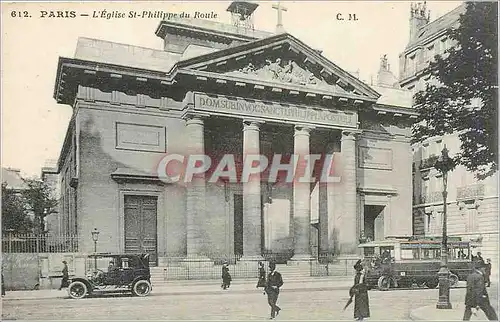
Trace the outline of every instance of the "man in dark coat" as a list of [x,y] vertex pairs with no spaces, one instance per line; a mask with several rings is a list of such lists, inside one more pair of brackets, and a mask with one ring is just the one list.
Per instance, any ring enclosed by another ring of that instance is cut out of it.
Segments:
[[491,283],[490,279],[491,273],[491,259],[488,258],[485,265],[484,269],[485,273],[485,282],[487,287],[490,287]]
[[270,261],[269,266],[270,274],[269,272],[267,279],[267,284],[265,288],[265,292],[267,293],[268,297],[268,303],[271,308],[271,319],[274,319],[278,315],[281,310],[281,308],[276,305],[278,298],[279,294],[279,290],[283,283],[282,277],[280,273],[276,271],[276,264]]
[[5,286],[3,272],[2,270],[1,277],[1,295],[2,297],[6,295]]
[[345,304],[344,310],[348,307],[354,296],[354,316],[355,320],[361,321],[365,318],[370,317],[369,300],[368,293],[368,288],[365,282],[365,272],[364,268],[361,264],[361,261],[358,261],[354,266],[356,273],[354,281],[354,284],[349,291],[350,298],[346,305]]
[[476,309],[481,308],[486,315],[489,320],[498,320],[497,315],[490,303],[485,284],[484,280],[483,273],[480,269],[478,262],[473,262],[473,271],[469,275],[467,279],[467,287],[465,299],[465,310],[463,318],[464,322],[470,320],[472,313],[472,309]]
[[69,276],[68,272],[68,268],[66,260],[61,262],[65,265],[64,266],[62,270],[62,274],[63,274],[60,288],[58,289],[60,290],[63,288],[68,287]]
[[232,280],[231,276],[229,272],[228,263],[226,262],[224,262],[222,268],[222,283],[221,287],[224,291],[225,290],[230,287],[231,280]]

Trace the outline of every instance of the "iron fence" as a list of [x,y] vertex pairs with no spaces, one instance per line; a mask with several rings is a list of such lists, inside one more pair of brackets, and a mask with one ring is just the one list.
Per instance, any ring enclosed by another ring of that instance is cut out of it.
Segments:
[[314,277],[333,276],[350,276],[354,274],[353,263],[354,265],[355,260],[351,259],[340,259],[336,258],[333,254],[320,254],[316,259],[310,262],[310,276]]
[[18,233],[4,232],[2,235],[2,251],[5,253],[63,253],[72,252],[70,253],[78,252],[78,235],[62,235],[44,234],[22,233]]
[[[258,261],[241,261],[241,255],[210,254],[202,256],[169,256],[161,258],[158,269],[162,270],[161,275],[161,280],[187,280],[220,279],[222,275],[222,265],[227,262],[231,276],[234,278],[258,278]],[[160,278],[158,271],[155,275],[155,269],[153,268],[152,273],[152,277]]]

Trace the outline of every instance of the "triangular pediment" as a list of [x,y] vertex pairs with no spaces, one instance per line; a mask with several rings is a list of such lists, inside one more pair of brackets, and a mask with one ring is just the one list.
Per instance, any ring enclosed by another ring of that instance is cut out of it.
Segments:
[[223,77],[231,77],[250,82],[262,82],[271,83],[277,86],[283,85],[310,90],[316,90],[329,93],[334,96],[342,96],[347,95],[375,101],[380,95],[376,91],[329,60],[316,51],[289,34],[281,34],[192,58],[178,63],[179,70],[198,71],[204,73],[217,74]]

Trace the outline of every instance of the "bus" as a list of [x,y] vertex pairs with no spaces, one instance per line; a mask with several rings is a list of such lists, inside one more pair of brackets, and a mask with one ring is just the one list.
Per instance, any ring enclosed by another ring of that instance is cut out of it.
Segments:
[[[365,280],[369,288],[377,288],[381,290],[387,290],[391,288],[403,287],[407,288],[416,285],[431,288],[437,287],[439,283],[438,274],[441,265],[441,240],[437,238],[428,238],[418,239],[413,237],[404,239],[389,239],[378,241],[372,241],[360,244],[358,247],[363,249],[363,263],[366,273]],[[451,238],[447,241],[448,251],[448,267],[450,271],[450,286],[454,286],[460,281],[465,281],[472,268],[472,257],[471,248],[478,246],[467,241],[463,241],[459,238]]]

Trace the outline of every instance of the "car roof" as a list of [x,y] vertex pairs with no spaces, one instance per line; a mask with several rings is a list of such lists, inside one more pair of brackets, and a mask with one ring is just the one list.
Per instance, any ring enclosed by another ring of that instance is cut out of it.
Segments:
[[393,246],[397,244],[399,244],[402,242],[399,240],[381,240],[379,241],[372,241],[361,244],[357,247],[363,248],[361,247],[367,247],[386,246]]
[[89,254],[88,257],[143,257],[149,254],[145,253],[98,253],[94,254],[93,252],[93,254]]

